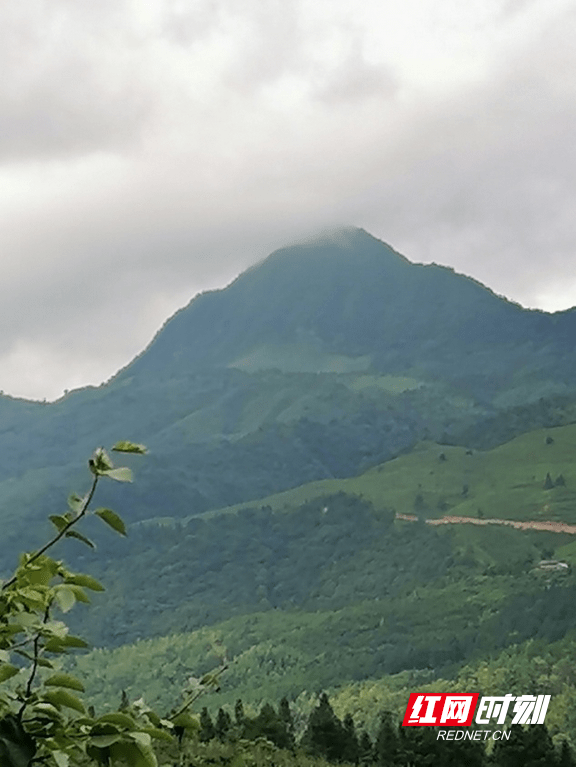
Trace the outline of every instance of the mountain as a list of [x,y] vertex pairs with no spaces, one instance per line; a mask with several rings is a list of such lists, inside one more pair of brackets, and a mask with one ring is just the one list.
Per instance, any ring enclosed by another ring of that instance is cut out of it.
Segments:
[[576,309],[552,315],[525,309],[496,295],[477,281],[440,266],[414,264],[361,229],[345,229],[328,236],[276,251],[263,262],[244,273],[224,290],[203,293],[169,321],[142,355],[120,374],[120,378],[163,371],[178,375],[195,370],[218,367],[235,367],[250,371],[276,367],[285,371],[340,372],[367,370],[401,372],[415,368],[452,381],[456,357],[461,368],[488,379],[485,359],[506,356],[506,370],[525,366],[531,352],[532,373],[541,370],[544,376],[549,357],[558,356],[557,363],[563,368],[561,356],[576,343]]
[[[57,550],[71,566],[101,577],[107,588],[85,612],[75,610],[68,623],[100,648],[80,659],[97,705],[104,705],[124,690],[168,707],[186,679],[213,667],[210,647],[225,647],[234,658],[222,700],[231,703],[240,694],[253,703],[303,694],[309,703],[319,689],[340,687],[342,696],[358,695],[368,722],[384,693],[397,707],[413,689],[455,689],[454,677],[474,679],[466,689],[521,694],[560,691],[550,708],[558,732],[576,733],[565,713],[576,698],[573,674],[558,656],[570,647],[576,582],[576,545],[570,530],[524,530],[488,523],[495,518],[576,523],[573,459],[576,452],[576,310],[554,314],[526,310],[446,267],[415,265],[362,230],[346,229],[277,251],[223,289],[199,295],[165,324],[146,350],[104,385],[74,391],[51,405],[0,397],[0,519],[3,531],[1,571],[11,573],[17,553],[46,541],[45,517],[62,511],[69,491],[85,492],[91,480],[85,462],[95,447],[126,439],[147,444],[150,455],[133,458],[135,485],[100,484],[96,504],[118,510],[129,524],[129,538],[111,537],[96,518],[88,519],[84,530],[100,544],[92,551],[71,540]],[[469,517],[477,524],[431,524],[444,515]],[[534,673],[521,677],[515,672],[524,657],[534,661]],[[539,562],[555,557],[565,563],[557,570],[541,569]],[[497,680],[485,679],[489,657]],[[541,647],[559,642],[550,659]]]
[[126,436],[151,448],[134,489],[110,488],[103,494],[106,503],[120,502],[130,520],[184,516],[255,499],[314,480],[350,476],[412,448],[421,438],[485,448],[529,429],[568,423],[574,419],[576,310],[554,314],[527,310],[498,296],[479,283],[442,266],[414,264],[361,229],[346,229],[278,250],[223,289],[200,294],[166,323],[146,350],[105,385],[75,391],[53,404],[31,403],[0,396],[0,506],[8,534],[30,544],[38,534],[31,521],[44,519],[70,488],[82,481],[81,462],[97,444],[110,444]]

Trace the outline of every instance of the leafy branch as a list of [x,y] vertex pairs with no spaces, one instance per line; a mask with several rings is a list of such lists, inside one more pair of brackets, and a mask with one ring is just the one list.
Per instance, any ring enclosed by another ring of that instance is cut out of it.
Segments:
[[[93,545],[89,540],[71,529],[87,514],[99,481],[103,477],[108,477],[117,481],[132,481],[132,475],[130,469],[126,467],[115,468],[105,449],[101,447],[97,449],[88,464],[93,477],[92,484],[87,494],[83,497],[73,494],[68,498],[69,511],[62,515],[50,515],[50,520],[57,529],[57,533],[48,542],[35,552],[26,558],[25,565],[27,568],[42,556],[60,540],[64,537],[76,537],[89,545]],[[100,517],[118,532],[125,534],[125,526],[117,515],[109,509],[100,509],[93,513]],[[112,450],[127,453],[145,454],[146,448],[142,445],[126,441],[122,441],[115,444]],[[5,590],[16,583],[18,576],[16,573],[0,587]]]
[[[73,494],[68,498],[68,510],[63,514],[49,516],[56,530],[48,541],[32,553],[21,555],[19,564],[14,573],[0,588],[0,764],[4,767],[29,767],[33,764],[43,764],[52,767],[70,767],[71,760],[87,756],[101,765],[114,764],[122,760],[145,767],[156,767],[157,761],[150,744],[150,717],[130,719],[110,737],[109,729],[113,723],[89,713],[76,693],[85,691],[82,682],[71,674],[63,672],[54,656],[87,646],[82,639],[70,635],[66,623],[52,618],[53,606],[66,613],[79,601],[90,602],[85,590],[101,591],[105,588],[92,576],[71,572],[61,563],[47,554],[64,537],[76,538],[89,546],[95,545],[77,530],[78,523],[89,514],[93,514],[118,533],[126,536],[126,528],[122,518],[108,508],[90,509],[98,484],[103,477],[123,482],[132,481],[131,470],[126,467],[115,467],[105,449],[98,448],[87,463],[93,478],[85,496]],[[144,454],[145,447],[130,442],[119,442],[111,449],[118,452]],[[14,653],[18,661],[10,662]]]
[[[21,555],[19,564],[14,573],[0,588],[0,766],[5,767],[30,767],[35,764],[50,767],[71,767],[88,759],[102,767],[130,764],[136,767],[158,767],[152,739],[173,741],[176,734],[180,746],[183,732],[195,733],[200,723],[188,712],[194,702],[204,693],[219,686],[219,678],[229,665],[225,658],[221,657],[221,666],[201,679],[190,679],[184,703],[168,718],[162,719],[141,700],[131,705],[125,700],[118,711],[97,716],[91,708],[87,709],[78,694],[85,691],[80,679],[64,671],[54,656],[65,655],[74,649],[89,646],[81,638],[70,635],[66,622],[52,618],[54,607],[66,614],[78,601],[90,602],[85,590],[103,591],[104,587],[93,576],[69,571],[62,562],[49,557],[52,548],[65,537],[75,538],[92,548],[93,543],[77,529],[79,522],[90,514],[97,516],[118,534],[126,535],[126,527],[121,517],[109,508],[91,509],[98,484],[105,477],[122,482],[130,482],[133,477],[129,468],[114,466],[107,451],[100,446],[87,463],[93,479],[85,496],[69,495],[67,512],[49,517],[56,531],[46,543],[32,553]],[[118,452],[141,454],[146,452],[144,446],[123,440],[111,449]],[[19,659],[12,664],[12,655]]]
[[187,699],[184,704],[168,717],[168,720],[178,724],[178,719],[181,715],[186,713],[193,704],[203,695],[210,691],[213,687],[217,692],[219,688],[219,677],[228,669],[229,665],[227,661],[223,659],[221,666],[214,671],[204,675],[200,680],[193,678],[188,681],[192,682],[194,688]]
[[[66,520],[66,516],[51,516],[50,519],[57,528],[57,534],[37,551],[27,557],[25,565],[29,566],[37,560],[60,540],[68,534],[72,527],[78,523],[86,514],[95,492],[99,479],[99,475],[95,475],[90,489],[87,495],[82,499],[82,503],[76,516],[72,516],[72,512],[66,512],[72,517]],[[16,582],[17,578],[16,572],[12,577],[2,585],[2,590],[6,590]],[[70,496],[69,504],[74,503],[76,496]]]

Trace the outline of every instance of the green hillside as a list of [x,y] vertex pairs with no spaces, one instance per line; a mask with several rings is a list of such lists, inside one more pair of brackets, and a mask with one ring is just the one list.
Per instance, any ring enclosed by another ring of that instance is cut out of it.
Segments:
[[[530,520],[550,520],[576,524],[576,424],[566,426],[529,431],[491,450],[480,450],[429,442],[418,443],[411,452],[381,464],[356,477],[316,481],[282,493],[265,497],[257,503],[241,504],[230,507],[230,512],[252,507],[288,511],[321,496],[342,492],[360,497],[371,503],[376,510],[385,510],[432,519],[448,515],[489,519]],[[553,487],[545,488],[547,474],[552,478]],[[227,513],[225,509],[211,513]],[[166,517],[164,523],[175,519]]]
[[[519,637],[505,649],[483,647],[473,638],[484,629],[484,637],[495,628],[494,613],[511,598],[502,596],[510,587],[502,579],[488,590],[479,582],[465,586],[452,584],[432,595],[424,589],[393,610],[374,601],[338,611],[319,611],[315,613],[261,613],[237,618],[187,634],[176,634],[111,650],[97,650],[76,660],[77,671],[86,679],[90,696],[102,710],[116,704],[120,689],[125,689],[134,698],[142,695],[161,710],[175,704],[174,696],[189,675],[197,675],[212,668],[224,647],[233,662],[223,681],[222,691],[205,700],[213,709],[225,704],[231,708],[239,697],[256,710],[265,701],[276,701],[286,694],[307,714],[319,691],[328,689],[339,713],[352,712],[358,724],[371,729],[383,708],[402,714],[410,692],[476,691],[486,694],[554,693],[550,717],[557,730],[566,732],[568,716],[570,737],[576,738],[576,720],[569,710],[576,698],[576,681],[571,660],[575,650],[573,631],[564,638],[544,633],[528,640]],[[460,646],[469,643],[467,663],[448,662]],[[574,599],[574,586],[564,608]],[[555,590],[545,598],[557,598]],[[403,659],[398,648],[405,647]]]
[[[76,661],[96,706],[114,705],[122,688],[160,707],[169,707],[188,676],[208,671],[222,651],[233,661],[220,694],[209,705],[232,707],[238,696],[254,708],[287,695],[306,713],[320,690],[331,690],[336,706],[354,712],[357,720],[371,728],[383,706],[398,711],[412,689],[458,690],[474,669],[483,691],[498,693],[527,651],[541,672],[548,645],[570,641],[576,586],[573,573],[539,570],[538,561],[555,557],[574,563],[576,540],[570,535],[493,526],[453,525],[436,527],[425,524],[425,503],[419,511],[420,522],[394,521],[393,503],[401,512],[403,499],[413,504],[412,490],[419,489],[424,500],[434,495],[450,498],[449,487],[455,485],[453,513],[463,514],[470,499],[462,497],[462,472],[468,481],[470,497],[498,499],[494,513],[528,520],[524,504],[547,499],[553,517],[573,522],[566,499],[572,480],[570,457],[576,443],[576,426],[530,432],[486,453],[427,443],[358,477],[312,484],[251,504],[184,520],[149,521],[133,527],[128,540],[106,543],[106,552],[85,553],[82,566],[102,578],[109,589],[72,626],[101,648]],[[556,687],[559,698],[553,710],[558,732],[566,732],[565,708],[574,691],[568,678]],[[542,476],[564,474],[566,485],[544,490]],[[555,659],[537,689],[546,690],[558,671]],[[541,475],[524,489],[516,487],[524,476]],[[517,689],[532,679],[525,675],[516,680]],[[434,509],[433,519],[447,510]]]

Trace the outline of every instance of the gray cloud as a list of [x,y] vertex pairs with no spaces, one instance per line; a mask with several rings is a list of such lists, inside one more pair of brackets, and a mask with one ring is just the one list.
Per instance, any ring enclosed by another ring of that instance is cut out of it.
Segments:
[[[335,2],[334,13],[306,17],[306,3],[217,2],[151,3],[137,16],[128,3],[61,2],[0,11],[0,59],[10,75],[0,86],[0,118],[6,126],[0,137],[0,249],[3,254],[3,280],[0,286],[0,386],[21,395],[55,397],[65,388],[106,379],[143,348],[166,317],[200,290],[221,286],[276,247],[330,226],[361,225],[414,260],[443,262],[481,279],[496,290],[531,305],[576,303],[576,284],[571,283],[575,238],[573,220],[576,161],[573,145],[575,57],[569,33],[574,23],[573,11],[558,14],[510,53],[503,47],[481,78],[442,94],[410,88],[397,65],[368,52],[365,27],[348,21],[352,10],[347,0]],[[519,19],[539,4],[535,2],[507,15]]]
[[[0,161],[39,157],[55,157],[120,147],[136,140],[151,104],[149,90],[139,80],[136,57],[130,51],[132,46],[126,35],[114,33],[114,24],[121,22],[121,16],[111,3],[98,4],[98,13],[87,3],[74,4],[58,3],[37,3],[4,5],[0,11],[0,64],[4,73],[0,86]],[[103,16],[111,26],[108,30],[101,29]]]
[[398,85],[392,72],[385,67],[372,64],[366,60],[360,37],[351,39],[349,53],[334,70],[324,75],[323,80],[314,90],[315,96],[328,104],[332,103],[349,102],[356,106],[359,101],[367,99],[378,98],[384,100],[392,98],[397,94]]
[[543,298],[552,304],[556,290],[561,289],[560,300],[566,300],[571,289],[572,303],[576,303],[576,281],[571,276],[576,244],[576,233],[571,212],[576,201],[576,152],[571,136],[576,119],[575,80],[576,58],[569,32],[574,23],[573,11],[549,27],[534,46],[504,64],[496,80],[461,95],[438,108],[417,114],[390,173],[363,196],[360,205],[374,208],[369,220],[381,235],[391,239],[412,259],[451,264],[489,284],[497,290],[530,305],[542,305]]

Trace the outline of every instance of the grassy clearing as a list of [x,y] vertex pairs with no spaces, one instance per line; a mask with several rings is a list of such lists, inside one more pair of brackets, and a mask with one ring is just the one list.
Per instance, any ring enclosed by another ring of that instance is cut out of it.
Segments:
[[[425,518],[437,518],[448,515],[493,519],[530,520],[551,520],[576,524],[576,424],[549,429],[541,429],[527,433],[489,451],[472,451],[462,447],[422,442],[410,453],[379,465],[357,477],[316,481],[262,499],[209,512],[209,516],[268,506],[274,511],[288,511],[316,498],[341,492],[361,496],[372,503],[376,511],[391,509],[404,514],[417,514]],[[555,482],[561,476],[566,484],[544,489],[547,473]]]

